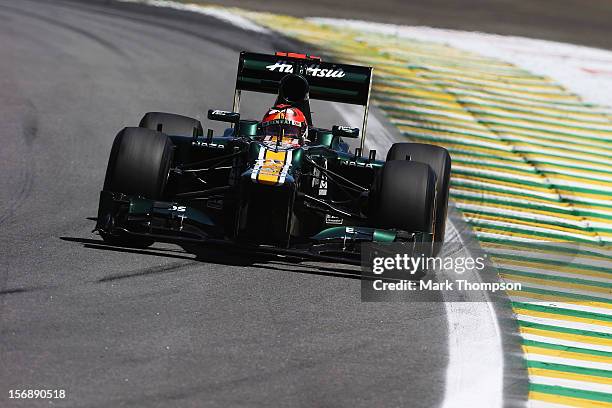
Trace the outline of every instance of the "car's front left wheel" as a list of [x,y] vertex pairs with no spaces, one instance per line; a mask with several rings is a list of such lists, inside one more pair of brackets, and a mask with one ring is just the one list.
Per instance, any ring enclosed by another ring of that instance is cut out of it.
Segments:
[[[144,128],[127,127],[120,131],[115,138],[110,155],[103,190],[112,192],[158,200],[163,198],[172,160],[174,147],[169,137],[160,132]],[[148,247],[155,241],[147,238],[135,238],[119,234],[110,234],[102,231],[101,236],[106,242],[116,245],[138,247]],[[112,219],[107,222],[112,223]]]
[[412,161],[398,160],[386,162],[374,181],[370,195],[370,217],[377,228],[396,229],[412,232],[434,233],[435,223],[436,175],[429,165]]

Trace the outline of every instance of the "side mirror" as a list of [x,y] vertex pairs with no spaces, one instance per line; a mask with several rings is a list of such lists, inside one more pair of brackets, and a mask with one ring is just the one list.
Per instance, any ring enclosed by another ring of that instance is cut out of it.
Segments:
[[333,136],[338,136],[348,138],[358,138],[359,136],[359,128],[353,128],[346,126],[342,126],[334,125],[332,128],[332,132]]
[[212,109],[208,111],[208,119],[218,121],[236,124],[240,122],[240,114],[236,112],[227,111],[219,110],[214,110]]

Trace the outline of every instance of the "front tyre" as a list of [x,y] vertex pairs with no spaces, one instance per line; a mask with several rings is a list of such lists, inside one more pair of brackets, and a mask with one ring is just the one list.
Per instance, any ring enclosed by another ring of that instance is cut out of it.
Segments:
[[411,161],[398,161],[386,162],[374,182],[371,193],[371,217],[376,227],[386,229],[398,229],[411,232],[423,232],[430,233],[434,232],[435,217],[436,177],[431,167],[425,164]]
[[[156,200],[163,198],[168,178],[173,155],[174,147],[169,137],[159,132],[149,129],[128,127],[120,131],[115,138],[110,155],[104,185],[104,191],[116,192]],[[100,233],[105,242],[115,245],[137,247],[143,248],[152,245],[154,240],[146,238],[136,238],[105,233]]]
[[445,238],[445,227],[447,218],[451,165],[451,159],[447,150],[439,146],[416,143],[394,143],[390,149],[387,156],[387,161],[406,160],[427,164],[432,168],[436,176],[436,187],[437,191],[435,207],[436,206],[434,242],[442,244]]

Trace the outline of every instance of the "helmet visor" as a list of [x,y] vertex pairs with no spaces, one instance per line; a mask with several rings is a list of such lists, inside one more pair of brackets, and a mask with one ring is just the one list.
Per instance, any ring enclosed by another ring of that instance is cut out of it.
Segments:
[[263,136],[267,136],[287,138],[292,138],[296,139],[302,137],[302,130],[300,126],[289,124],[270,124],[262,128]]

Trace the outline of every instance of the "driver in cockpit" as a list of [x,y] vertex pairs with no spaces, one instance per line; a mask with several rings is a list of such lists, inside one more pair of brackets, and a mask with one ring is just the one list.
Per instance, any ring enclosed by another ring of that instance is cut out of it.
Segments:
[[269,110],[264,116],[261,122],[260,135],[264,143],[273,143],[288,147],[298,147],[309,143],[308,134],[308,124],[305,116],[301,110],[289,105],[277,105]]

